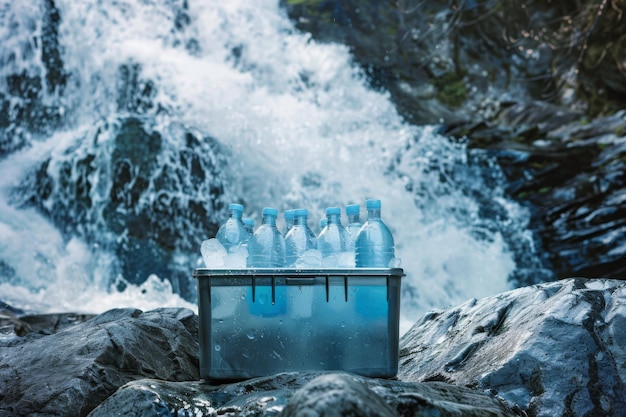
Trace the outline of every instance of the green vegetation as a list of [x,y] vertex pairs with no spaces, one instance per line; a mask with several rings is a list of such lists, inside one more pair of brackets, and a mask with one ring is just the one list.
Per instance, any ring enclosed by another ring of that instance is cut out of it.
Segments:
[[467,98],[467,88],[462,76],[454,72],[449,72],[434,80],[435,87],[437,88],[437,99],[443,103],[451,107],[456,108],[460,107],[464,103]]

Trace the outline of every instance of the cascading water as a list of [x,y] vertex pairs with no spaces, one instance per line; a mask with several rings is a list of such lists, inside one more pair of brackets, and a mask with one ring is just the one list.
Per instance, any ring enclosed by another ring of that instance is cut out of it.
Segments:
[[346,46],[318,43],[296,30],[276,1],[235,1],[210,3],[188,0],[129,0],[112,2],[56,0],[37,2],[0,0],[0,91],[2,136],[0,143],[0,299],[20,308],[42,312],[67,310],[97,313],[114,306],[132,306],[146,309],[162,305],[196,306],[192,270],[198,266],[200,241],[214,235],[230,202],[244,202],[247,215],[260,219],[261,207],[308,208],[312,226],[327,207],[362,202],[371,196],[383,200],[383,218],[392,231],[406,276],[403,285],[403,332],[424,311],[511,289],[510,278],[535,264],[525,210],[503,197],[503,180],[496,165],[485,156],[437,134],[434,126],[410,126],[400,118],[387,94],[370,89],[362,72],[353,64]]

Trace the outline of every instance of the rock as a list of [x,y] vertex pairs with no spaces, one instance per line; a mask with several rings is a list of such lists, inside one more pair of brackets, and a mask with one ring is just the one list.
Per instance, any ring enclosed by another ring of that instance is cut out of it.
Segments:
[[523,288],[481,300],[471,300],[460,306],[427,314],[404,335],[400,343],[400,369],[398,377],[405,381],[442,381],[483,390],[491,390],[504,399],[520,406],[532,416],[553,416],[626,415],[626,340],[623,330],[626,320],[626,282],[618,280],[576,278]]
[[74,141],[45,160],[13,190],[15,203],[23,207],[34,207],[53,222],[65,237],[78,237],[94,248],[95,253],[114,253],[116,261],[111,267],[110,280],[114,281],[120,275],[129,283],[140,285],[152,274],[168,278],[174,291],[190,301],[195,299],[196,284],[189,278],[189,265],[195,265],[199,257],[198,249],[202,240],[215,235],[228,205],[223,200],[226,159],[221,146],[216,140],[174,122],[157,125],[154,119],[129,116],[112,118],[83,133],[84,137],[76,137]]
[[441,118],[447,123],[462,120],[488,119],[492,111],[508,100],[521,101],[540,100],[581,110],[591,117],[610,114],[625,107],[624,92],[626,80],[623,64],[625,31],[620,7],[586,1],[578,5],[525,2],[521,3],[496,0],[456,3],[440,0],[417,4],[398,2],[315,0],[282,0],[287,13],[299,29],[311,33],[315,39],[325,42],[339,42],[349,46],[357,62],[368,76],[373,87],[388,90],[401,113],[412,123],[438,123]]
[[585,119],[580,113],[539,102],[513,104],[502,110],[495,123],[459,124],[445,128],[443,133],[466,138],[469,146],[485,149],[496,158],[508,180],[507,193],[530,209],[531,216],[530,227],[536,238],[536,246],[547,268],[551,270],[556,279],[574,276],[626,278],[626,266],[623,261],[626,250],[626,164],[626,110],[609,116],[592,120]]
[[437,415],[442,416],[488,416],[492,417],[523,416],[522,410],[509,408],[502,400],[485,393],[440,382],[408,383],[393,380],[371,379],[343,373],[331,372],[302,372],[298,373],[283,373],[226,385],[211,385],[205,382],[167,382],[150,379],[129,382],[90,413],[88,417],[102,417],[114,415],[131,415],[139,417],[147,417],[156,415],[201,416],[280,416],[284,417],[307,416],[409,416]]
[[147,312],[134,309],[118,309],[109,311],[82,323],[67,327],[53,334],[47,335],[32,333],[23,338],[0,338],[0,386],[4,388],[0,400],[0,415],[84,416],[120,387],[130,381],[147,377],[173,381],[199,380],[198,362],[197,317],[188,309],[162,308]]

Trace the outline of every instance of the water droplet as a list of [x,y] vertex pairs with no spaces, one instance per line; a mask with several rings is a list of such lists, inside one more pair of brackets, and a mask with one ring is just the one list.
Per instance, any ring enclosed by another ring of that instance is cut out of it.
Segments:
[[214,348],[216,350],[214,351],[219,351],[221,350],[221,346],[218,344],[216,344]]
[[249,331],[247,334],[247,337],[251,340],[253,340],[255,337],[255,335],[253,331]]

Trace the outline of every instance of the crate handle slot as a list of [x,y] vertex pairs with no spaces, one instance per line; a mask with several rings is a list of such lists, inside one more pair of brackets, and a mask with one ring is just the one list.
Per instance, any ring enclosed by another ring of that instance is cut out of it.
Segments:
[[271,289],[272,301],[272,305],[276,304],[275,303],[275,277],[276,276],[272,275],[271,282]]
[[345,301],[348,302],[348,276],[346,275],[344,275],[344,285]]
[[252,278],[252,300],[253,304],[255,302],[256,284],[256,276],[253,275]]

